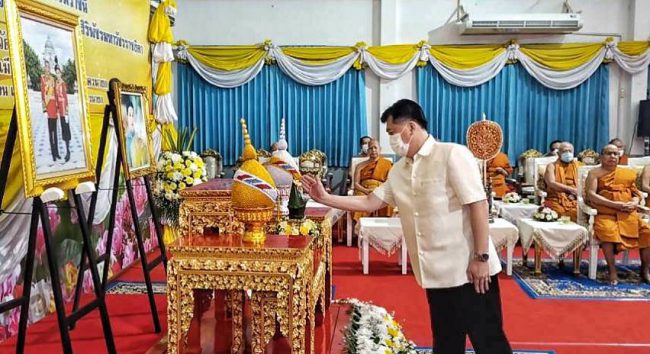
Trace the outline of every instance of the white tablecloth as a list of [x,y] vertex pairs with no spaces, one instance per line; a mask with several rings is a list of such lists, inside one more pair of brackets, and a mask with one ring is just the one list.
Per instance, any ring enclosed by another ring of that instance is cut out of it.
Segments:
[[494,206],[499,216],[504,219],[517,226],[518,219],[532,218],[534,214],[538,209],[539,205],[534,204],[514,203],[505,203],[502,201],[494,201]]
[[497,251],[507,246],[514,246],[519,238],[519,231],[517,227],[508,221],[504,219],[500,218],[495,218],[493,223],[489,223],[489,233],[492,240]]
[[326,217],[330,219],[332,224],[333,225],[337,223],[345,214],[346,212],[342,210],[329,207],[329,206],[319,203],[316,202],[311,199],[307,201],[306,208],[330,208],[330,210],[327,215]]
[[535,240],[539,241],[546,252],[553,257],[558,257],[566,253],[571,252],[584,245],[587,240],[587,229],[573,222],[566,224],[558,222],[541,222],[530,219],[521,219],[518,223],[520,234],[521,242],[524,254],[528,252],[529,249]]
[[403,235],[401,224],[399,218],[386,218],[362,217],[360,220],[360,227],[359,231],[360,239],[364,238],[368,240],[368,244],[384,255],[392,255],[400,247]]

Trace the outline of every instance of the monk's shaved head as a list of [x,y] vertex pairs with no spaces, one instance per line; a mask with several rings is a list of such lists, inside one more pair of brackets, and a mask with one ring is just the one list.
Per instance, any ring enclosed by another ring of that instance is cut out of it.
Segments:
[[616,145],[612,144],[608,144],[604,146],[601,151],[601,155],[606,155],[614,152],[618,153],[618,149],[619,149]]
[[561,154],[565,152],[574,152],[574,146],[569,142],[565,142],[562,142],[559,147],[559,153]]

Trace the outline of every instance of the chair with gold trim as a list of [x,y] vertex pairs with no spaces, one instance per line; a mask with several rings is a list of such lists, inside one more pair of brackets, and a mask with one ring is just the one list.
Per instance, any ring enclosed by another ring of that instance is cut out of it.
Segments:
[[599,153],[593,150],[588,148],[580,152],[577,156],[579,161],[585,165],[588,166],[592,166],[597,165],[600,163],[599,158]]
[[546,184],[544,178],[545,171],[548,164],[553,163],[557,160],[557,156],[550,156],[548,157],[533,158],[527,160],[527,171],[530,170],[532,175],[532,184],[535,190],[535,195],[540,198],[540,205],[543,205],[547,195],[546,188]]

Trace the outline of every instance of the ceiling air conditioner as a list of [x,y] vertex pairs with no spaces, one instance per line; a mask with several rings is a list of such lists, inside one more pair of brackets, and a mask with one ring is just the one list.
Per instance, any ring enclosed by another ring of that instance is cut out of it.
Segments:
[[571,33],[577,31],[582,28],[583,23],[580,14],[574,13],[557,13],[553,14],[487,14],[474,16],[467,14],[460,25],[460,30],[461,34],[483,34],[538,33]]

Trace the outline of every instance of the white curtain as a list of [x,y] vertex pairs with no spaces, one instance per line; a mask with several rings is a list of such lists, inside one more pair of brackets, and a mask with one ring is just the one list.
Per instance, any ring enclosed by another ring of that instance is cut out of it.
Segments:
[[[154,110],[154,116],[160,124],[166,124],[168,123],[175,124],[178,118],[173,103],[171,93],[159,96],[155,99]],[[168,62],[172,62],[174,59],[173,49],[170,43],[161,42],[153,44],[152,51],[152,68],[153,82],[156,82],[156,77],[159,63]]]
[[453,85],[464,87],[478,86],[494,78],[504,67],[508,59],[508,51],[505,51],[493,60],[475,68],[467,69],[457,69],[446,66],[439,61],[435,57],[430,56],[429,60],[431,64],[446,81]]
[[626,54],[621,52],[615,45],[612,49],[613,58],[618,65],[624,70],[630,74],[636,74],[641,72],[647,69],[650,64],[650,50],[646,50],[645,54],[638,56],[630,56]]
[[357,52],[353,52],[333,62],[321,65],[309,65],[299,60],[285,55],[279,47],[272,45],[269,49],[269,57],[275,59],[281,70],[295,81],[305,85],[315,86],[327,84],[336,80],[342,76],[352,67],[358,56]]

